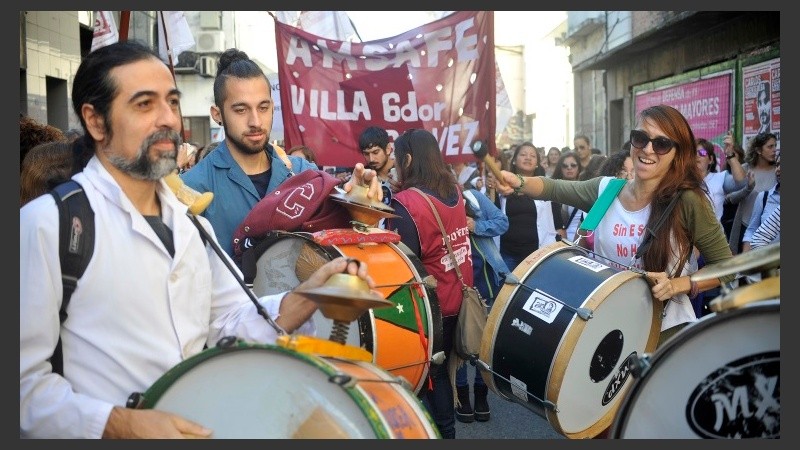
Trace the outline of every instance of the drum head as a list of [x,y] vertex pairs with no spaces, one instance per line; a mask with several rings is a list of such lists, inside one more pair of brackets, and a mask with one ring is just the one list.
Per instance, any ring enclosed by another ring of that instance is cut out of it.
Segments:
[[766,300],[735,309],[709,314],[683,329],[654,353],[640,378],[636,380],[622,404],[612,429],[612,438],[780,438],[780,300]]
[[213,438],[255,439],[296,438],[359,438],[438,437],[418,400],[407,389],[403,388],[390,375],[369,363],[334,360],[296,352],[277,346],[241,344],[229,348],[213,348],[186,360],[168,372],[145,393],[143,407],[175,413],[213,430]]

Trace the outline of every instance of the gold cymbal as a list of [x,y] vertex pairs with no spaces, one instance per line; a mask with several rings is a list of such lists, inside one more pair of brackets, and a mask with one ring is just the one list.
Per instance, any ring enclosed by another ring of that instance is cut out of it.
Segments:
[[394,209],[386,205],[382,202],[367,197],[368,188],[364,186],[354,186],[350,193],[346,193],[337,187],[335,193],[330,195],[331,199],[341,204],[347,209],[353,219],[370,226],[374,226],[381,218],[396,218],[400,216],[393,214]]
[[357,276],[342,273],[332,275],[322,287],[295,292],[304,296],[317,303],[324,317],[332,320],[351,323],[369,309],[393,306],[392,302],[371,291],[365,281]]
[[780,267],[780,241],[772,244],[739,254],[727,260],[712,265],[706,266],[691,275],[690,281],[701,281],[734,274],[740,275],[744,275],[763,272],[772,269]]

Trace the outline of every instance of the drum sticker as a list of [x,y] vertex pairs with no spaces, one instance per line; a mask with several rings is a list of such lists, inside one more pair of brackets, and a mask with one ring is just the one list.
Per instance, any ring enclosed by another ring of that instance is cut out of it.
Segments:
[[609,269],[609,267],[594,260],[584,256],[574,256],[567,259],[574,263],[584,267],[595,272],[599,272],[606,269]]
[[605,391],[601,402],[602,406],[608,405],[623,388],[626,382],[629,378],[631,374],[631,367],[637,357],[637,353],[634,351],[623,361],[617,374],[612,379]]
[[686,419],[693,431],[703,438],[780,438],[780,351],[770,351],[738,359],[716,370],[700,381],[688,400],[686,408]]
[[[524,310],[546,322],[551,325],[555,318],[563,307],[562,303],[545,293],[537,289],[534,289],[522,308]],[[520,325],[530,326],[521,321],[518,321],[515,317],[515,321],[512,325],[525,331]],[[526,334],[530,334],[529,330]]]
[[521,380],[516,378],[512,375],[509,375],[509,379],[511,390],[513,395],[525,402],[529,401],[528,400],[527,385]]

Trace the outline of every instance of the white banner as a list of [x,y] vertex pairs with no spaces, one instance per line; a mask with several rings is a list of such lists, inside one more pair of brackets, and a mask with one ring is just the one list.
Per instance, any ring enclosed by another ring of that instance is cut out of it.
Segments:
[[109,11],[94,11],[94,30],[92,43],[90,51],[115,43],[119,40],[119,35],[118,28],[115,22],[113,14]]
[[[160,57],[164,62],[169,64],[169,54],[172,54],[172,63],[176,64],[181,53],[195,46],[195,42],[187,21],[183,11],[158,11],[157,13],[159,52]],[[164,24],[166,24],[166,38],[164,32]],[[169,45],[169,53],[167,51],[167,42]]]

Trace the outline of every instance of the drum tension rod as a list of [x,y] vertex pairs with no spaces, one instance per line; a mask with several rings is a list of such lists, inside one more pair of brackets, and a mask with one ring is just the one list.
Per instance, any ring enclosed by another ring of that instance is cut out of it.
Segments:
[[361,382],[391,383],[400,385],[409,389],[411,389],[410,385],[403,377],[397,377],[394,379],[378,379],[356,378],[343,373],[337,373],[328,377],[328,381],[345,388],[350,388]]
[[[491,373],[509,383],[509,385],[513,386],[519,389],[520,387],[507,378],[492,370],[490,366],[483,361],[478,358],[474,360],[474,363],[478,365],[483,369]],[[553,411],[557,413],[559,412],[557,405],[552,402],[542,399],[531,393],[525,389],[524,391],[527,395],[536,400],[540,403],[542,407],[548,410]]]

